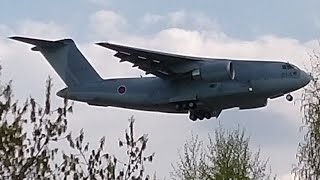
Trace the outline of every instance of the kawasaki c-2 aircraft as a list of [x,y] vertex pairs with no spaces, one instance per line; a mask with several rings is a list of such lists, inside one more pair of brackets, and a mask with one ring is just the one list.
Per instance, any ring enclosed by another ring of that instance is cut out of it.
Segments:
[[40,51],[67,86],[56,94],[61,97],[98,106],[110,106],[140,110],[170,113],[188,113],[191,120],[201,120],[219,116],[222,110],[230,108],[249,109],[258,108],[266,106],[269,99],[277,98],[286,94],[286,99],[291,102],[293,98],[289,93],[303,87],[309,83],[310,77],[307,73],[292,64],[285,62],[239,60],[193,57],[166,53],[130,47],[109,43],[98,43],[96,44],[116,52],[114,56],[120,59],[120,62],[129,62],[148,74],[152,74],[156,77],[121,78],[117,79],[102,79],[78,49],[73,40],[67,39],[52,41],[20,37],[10,37],[13,39],[34,45],[32,51]]

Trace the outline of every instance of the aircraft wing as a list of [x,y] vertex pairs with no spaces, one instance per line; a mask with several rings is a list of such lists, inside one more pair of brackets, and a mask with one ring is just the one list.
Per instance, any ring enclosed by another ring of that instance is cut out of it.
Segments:
[[121,59],[120,62],[124,62],[126,61],[132,63],[133,67],[137,67],[142,70],[146,72],[146,74],[152,74],[163,79],[177,79],[182,77],[199,66],[201,58],[192,57],[166,53],[149,50],[141,49],[133,47],[126,46],[109,43],[97,43],[97,45],[113,50],[118,52],[114,56]]

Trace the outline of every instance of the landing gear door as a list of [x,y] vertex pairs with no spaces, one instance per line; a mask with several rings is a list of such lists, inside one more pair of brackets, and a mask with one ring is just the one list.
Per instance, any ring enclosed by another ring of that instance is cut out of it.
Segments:
[[197,96],[195,95],[184,95],[182,96],[177,96],[169,99],[170,104],[171,103],[186,102],[191,101],[195,101],[197,100]]

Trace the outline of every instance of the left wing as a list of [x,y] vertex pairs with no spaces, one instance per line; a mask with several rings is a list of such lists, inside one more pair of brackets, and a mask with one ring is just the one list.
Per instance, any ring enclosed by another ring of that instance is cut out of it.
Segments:
[[142,70],[146,72],[146,74],[152,74],[159,77],[163,79],[177,79],[183,77],[191,71],[199,67],[200,63],[203,60],[200,58],[192,57],[166,53],[149,50],[142,49],[120,45],[109,43],[98,43],[96,44],[112,50],[117,51],[117,52],[114,56],[121,59],[120,62],[127,61],[133,63],[133,67],[137,67]]

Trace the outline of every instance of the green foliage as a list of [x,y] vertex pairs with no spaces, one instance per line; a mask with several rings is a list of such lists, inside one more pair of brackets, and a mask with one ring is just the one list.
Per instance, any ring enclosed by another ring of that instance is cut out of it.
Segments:
[[260,151],[254,153],[250,151],[249,144],[250,138],[244,135],[246,131],[238,129],[231,131],[225,131],[221,126],[215,130],[215,138],[212,138],[209,134],[209,144],[205,147],[202,141],[199,141],[198,137],[193,137],[184,145],[183,154],[180,154],[180,161],[173,166],[174,170],[171,176],[175,179],[202,179],[225,180],[263,180],[272,179],[267,168],[268,161],[264,161],[260,160]]
[[146,135],[144,135],[135,140],[134,135],[134,120],[132,116],[129,120],[129,129],[125,133],[125,141],[119,140],[119,148],[125,148],[127,153],[126,156],[129,162],[125,163],[118,160],[118,158],[104,151],[105,143],[105,137],[101,138],[99,143],[99,147],[96,149],[89,150],[89,143],[84,141],[84,133],[82,129],[79,135],[74,140],[71,136],[71,133],[66,136],[66,138],[71,148],[77,152],[68,155],[63,152],[63,164],[59,167],[57,172],[61,174],[62,172],[66,176],[71,176],[75,179],[106,179],[111,180],[115,179],[134,180],[150,179],[149,175],[145,175],[145,167],[144,162],[147,161],[152,162],[154,154],[146,157],[144,156],[144,152],[146,149],[148,139]]
[[[12,103],[12,95],[11,84],[6,85],[2,90],[1,97],[2,97],[0,109],[0,177],[3,179],[22,179],[26,178],[31,179],[38,179],[44,177],[49,177],[54,171],[52,160],[58,152],[58,148],[50,148],[49,144],[56,141],[65,135],[67,128],[67,123],[66,114],[69,107],[66,101],[64,106],[54,110],[50,110],[50,100],[51,78],[47,82],[47,96],[44,111],[36,102],[33,98],[29,98],[23,105],[22,107],[18,107],[18,102]],[[55,118],[50,118],[51,114],[55,114]]]
[[294,167],[293,172],[295,176],[295,179],[299,179],[316,180],[320,179],[320,78],[320,52],[315,52],[311,55],[311,59],[312,75],[312,79],[308,86],[304,90],[302,97],[302,104],[301,109],[303,113],[303,121],[304,125],[301,129],[305,133],[304,138],[304,142],[299,143],[298,148],[297,156],[298,164]]
[[180,161],[174,165],[172,165],[174,170],[175,171],[171,172],[171,177],[174,179],[197,180],[195,179],[205,179],[205,175],[203,174],[204,168],[205,156],[204,152],[203,143],[202,141],[199,141],[197,135],[196,137],[192,136],[191,140],[187,141],[184,146],[182,154],[179,154],[180,158]]
[[[125,134],[125,141],[119,141],[119,146],[126,149],[127,153],[124,157],[128,158],[128,163],[121,163],[118,158],[105,151],[105,137],[102,137],[97,148],[90,148],[90,143],[85,141],[85,134],[82,129],[78,136],[73,138],[71,133],[68,129],[68,117],[73,111],[73,107],[65,99],[62,106],[52,110],[50,98],[52,83],[51,79],[48,78],[44,105],[44,109],[33,98],[29,98],[20,108],[18,102],[12,102],[12,92],[11,83],[1,88],[0,96],[0,179],[70,179],[105,179],[134,180],[151,179],[145,173],[145,167],[144,162],[148,161],[152,162],[154,155],[144,156],[148,140],[146,134],[136,139],[134,138],[134,121],[133,117],[129,119],[129,127]],[[61,148],[61,145],[68,143],[68,147]]]

